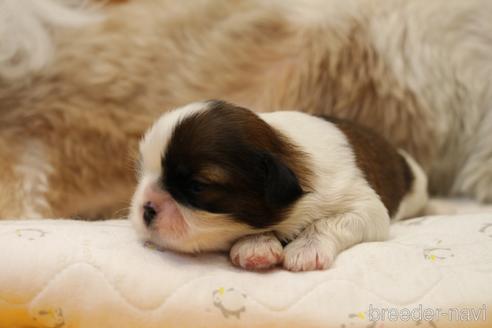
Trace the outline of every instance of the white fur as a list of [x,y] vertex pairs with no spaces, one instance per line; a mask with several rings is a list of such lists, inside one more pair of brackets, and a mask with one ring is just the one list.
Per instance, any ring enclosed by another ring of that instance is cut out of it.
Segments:
[[279,237],[286,240],[296,239],[286,247],[284,255],[284,266],[288,269],[295,271],[327,268],[339,252],[357,243],[368,241],[384,240],[388,236],[390,219],[387,211],[376,192],[371,188],[356,164],[353,151],[345,135],[333,124],[312,116],[298,112],[277,112],[260,115],[263,119],[284,134],[310,156],[312,169],[315,174],[313,190],[296,203],[289,217],[274,228]]
[[[142,238],[150,240],[161,246],[180,251],[191,252],[206,250],[228,249],[233,241],[241,237],[231,249],[230,256],[233,262],[242,267],[261,269],[267,268],[278,263],[282,257],[278,255],[280,244],[278,238],[291,242],[284,250],[284,267],[293,271],[324,269],[330,266],[338,253],[356,243],[383,240],[388,236],[390,219],[388,212],[377,193],[373,190],[356,164],[355,155],[344,133],[334,124],[307,114],[296,112],[280,112],[260,114],[261,118],[283,134],[307,155],[310,168],[315,174],[312,189],[295,204],[286,219],[271,228],[276,237],[269,233],[249,235],[263,231],[228,219],[221,215],[208,214],[209,220],[200,220],[201,212],[178,206],[188,226],[188,236],[179,240],[157,230],[145,226],[138,209],[145,203],[144,190],[156,182],[162,173],[161,160],[175,126],[183,118],[208,108],[207,103],[195,103],[163,115],[148,132],[141,142],[142,168],[140,181],[132,202],[131,218]],[[402,152],[415,176],[413,188],[403,200],[396,216],[400,218],[416,214],[426,203],[426,177],[416,162],[407,154]]]
[[[348,247],[361,242],[384,240],[388,236],[390,219],[387,210],[377,194],[370,186],[355,161],[355,155],[345,135],[332,123],[298,112],[278,112],[260,115],[263,119],[286,135],[311,157],[312,170],[316,173],[314,192],[306,194],[295,206],[289,218],[276,226],[275,231],[279,237],[288,240],[294,239],[284,250],[284,267],[293,271],[324,269],[330,266],[337,254]],[[413,188],[403,199],[394,218],[398,219],[415,215],[424,207],[427,200],[427,179],[422,169],[409,155],[401,151],[411,169],[414,176]]]
[[102,17],[81,7],[86,1],[80,0],[76,1],[50,0],[0,0],[0,80],[7,80],[18,79],[41,69],[51,62],[54,56],[54,47],[52,37],[52,27],[63,28],[73,28],[97,21]]
[[182,216],[185,221],[187,228],[187,232],[185,236],[176,237],[172,231],[163,231],[157,228],[147,228],[143,221],[140,209],[146,202],[143,190],[156,184],[159,177],[151,173],[144,173],[140,180],[136,191],[133,197],[129,217],[141,240],[147,240],[159,246],[164,248],[182,252],[193,253],[204,251],[224,251],[230,249],[234,241],[246,234],[250,234],[258,232],[244,224],[225,219],[222,215],[214,215],[207,212],[207,219],[202,219],[199,211],[191,210],[177,204]]
[[396,213],[392,219],[397,220],[408,218],[419,215],[424,209],[425,204],[428,202],[428,195],[427,188],[428,190],[427,177],[420,166],[416,162],[409,154],[402,150],[399,150],[400,154],[405,158],[412,172],[413,176],[412,188],[402,200]]
[[[442,195],[467,196],[485,202],[492,202],[492,148],[489,141],[492,131],[492,0],[412,0],[362,1],[355,0],[337,1],[310,0],[298,5],[294,2],[285,2],[292,15],[291,19],[304,28],[310,27],[330,26],[339,35],[344,35],[354,26],[350,24],[355,21],[364,26],[365,38],[381,60],[374,72],[378,93],[381,97],[395,95],[403,98],[405,93],[415,96],[400,110],[385,108],[382,126],[419,126],[405,135],[405,142],[411,145],[412,139],[419,140],[424,130],[431,141],[426,145],[418,141],[417,151],[433,144],[431,152],[432,162],[426,169],[430,176],[430,184],[433,191]],[[384,84],[384,71],[390,73],[395,82]],[[412,118],[412,123],[402,115]],[[332,56],[338,58],[336,51]]]
[[215,215],[208,213],[203,217],[201,212],[188,209],[182,206],[178,206],[188,226],[188,234],[185,238],[177,240],[173,239],[163,240],[161,235],[154,235],[152,241],[161,246],[182,252],[195,253],[206,251],[226,251],[230,249],[234,242],[246,234],[250,234],[257,233],[262,230],[256,230],[245,224],[237,222],[222,215]]
[[[425,109],[426,119],[420,122],[435,134],[439,150],[433,152],[434,160],[429,171],[433,191],[457,196],[472,195],[475,199],[486,202],[492,200],[492,149],[489,141],[492,131],[492,2],[487,0],[403,1],[396,0],[385,2],[386,8],[381,7],[379,15],[371,20],[367,31],[373,45],[400,85],[406,85],[409,91],[417,96],[413,110],[420,107]],[[399,115],[386,110],[385,114],[389,117]],[[416,128],[416,134],[421,132]]]
[[161,170],[161,160],[164,152],[170,139],[175,125],[181,120],[191,115],[207,108],[206,103],[197,102],[163,114],[147,132],[140,143],[139,148],[141,156],[141,169],[144,174],[160,174]]

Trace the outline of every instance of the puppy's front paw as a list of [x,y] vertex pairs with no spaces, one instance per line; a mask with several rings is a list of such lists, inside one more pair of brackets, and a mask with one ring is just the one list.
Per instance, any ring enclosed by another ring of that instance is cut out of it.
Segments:
[[293,241],[286,246],[284,252],[284,256],[283,267],[290,271],[301,271],[324,270],[331,266],[336,256],[336,251],[334,246],[329,240],[313,240],[301,238]]
[[233,264],[248,270],[266,270],[282,262],[282,253],[283,249],[281,244],[277,237],[271,233],[270,233],[247,236],[240,239],[232,246],[230,253],[230,257]]

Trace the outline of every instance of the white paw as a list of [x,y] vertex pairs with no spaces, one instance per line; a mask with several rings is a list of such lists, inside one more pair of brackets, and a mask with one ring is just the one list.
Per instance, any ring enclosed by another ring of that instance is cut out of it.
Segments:
[[233,264],[248,270],[265,270],[275,266],[282,262],[282,256],[283,248],[279,240],[271,232],[266,234],[262,234],[247,236],[240,239],[234,244],[230,251],[230,257]]
[[331,266],[336,256],[336,251],[332,242],[328,240],[313,240],[302,238],[294,240],[285,247],[283,266],[287,270],[296,272],[301,271],[324,270]]

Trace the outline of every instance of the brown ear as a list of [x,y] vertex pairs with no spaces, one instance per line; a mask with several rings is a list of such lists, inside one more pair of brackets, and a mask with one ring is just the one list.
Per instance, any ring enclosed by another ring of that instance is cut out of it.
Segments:
[[303,191],[294,172],[281,161],[275,154],[265,153],[261,155],[262,161],[261,165],[264,175],[264,197],[267,204],[276,209],[284,207],[289,205],[303,195]]

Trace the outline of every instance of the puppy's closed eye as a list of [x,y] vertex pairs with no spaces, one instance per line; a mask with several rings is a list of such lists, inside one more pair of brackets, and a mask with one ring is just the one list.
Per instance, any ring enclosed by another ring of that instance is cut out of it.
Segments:
[[207,184],[199,181],[197,180],[191,180],[189,187],[190,191],[195,194],[199,194],[205,190],[207,189]]

